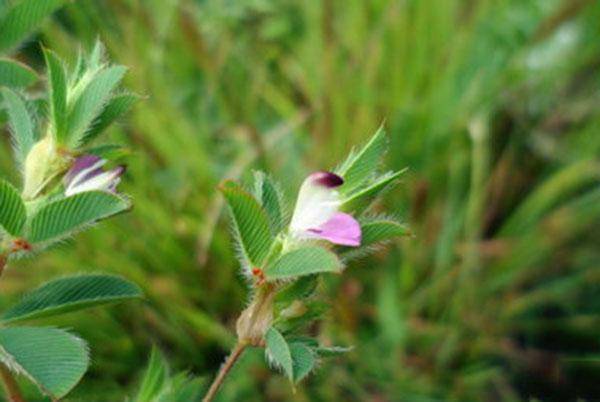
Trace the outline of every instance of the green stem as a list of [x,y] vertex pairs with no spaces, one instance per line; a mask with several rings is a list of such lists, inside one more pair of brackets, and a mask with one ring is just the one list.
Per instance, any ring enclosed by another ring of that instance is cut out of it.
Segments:
[[5,391],[7,397],[9,402],[26,402],[22,395],[19,387],[17,383],[9,369],[4,365],[0,363],[0,377],[2,381]]
[[238,342],[228,357],[225,362],[221,367],[218,373],[210,387],[202,402],[211,402],[215,397],[228,374],[242,354],[245,349],[248,345],[242,342]]

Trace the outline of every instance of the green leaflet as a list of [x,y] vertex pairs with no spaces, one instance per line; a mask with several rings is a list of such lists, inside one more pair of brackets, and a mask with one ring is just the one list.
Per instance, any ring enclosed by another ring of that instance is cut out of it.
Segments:
[[68,144],[72,146],[76,146],[80,144],[90,126],[102,111],[106,103],[110,98],[112,92],[122,79],[127,69],[122,66],[112,66],[98,72],[82,91],[75,101],[69,114],[69,119],[68,126],[69,132],[68,137]]
[[6,311],[2,317],[2,322],[12,322],[56,315],[87,308],[141,297],[142,293],[138,286],[117,276],[107,275],[80,275],[51,281],[30,292],[17,304]]
[[52,328],[20,327],[0,328],[0,360],[15,372],[23,374],[40,388],[43,392],[48,394],[54,399],[60,398],[67,394],[80,380],[89,366],[89,359],[87,346],[83,340],[63,330]]
[[93,126],[86,132],[81,142],[85,144],[93,140],[104,130],[111,124],[130,109],[139,99],[139,96],[134,94],[122,94],[114,97],[108,102],[104,109],[95,121]]
[[29,67],[17,61],[5,58],[0,58],[0,87],[5,86],[11,88],[19,88],[26,87],[34,83],[38,78],[37,74]]
[[318,275],[308,275],[299,278],[279,291],[278,291],[275,299],[277,303],[288,304],[296,300],[304,299],[311,296],[315,290],[318,284]]
[[330,305],[322,301],[314,300],[311,300],[303,302],[306,312],[300,316],[289,318],[279,319],[276,324],[277,327],[282,333],[289,334],[293,333],[304,328],[316,320],[321,319],[326,312],[330,309]]
[[0,225],[10,234],[14,236],[19,236],[26,220],[26,208],[18,192],[11,184],[0,178]]
[[313,246],[296,249],[283,255],[264,271],[268,280],[287,279],[311,274],[327,272],[341,272],[343,265],[335,254],[321,247]]
[[68,135],[67,122],[67,81],[65,68],[61,61],[55,53],[46,49],[44,51],[48,75],[50,100],[49,101],[54,130],[57,142],[63,144],[66,140]]
[[135,399],[136,402],[147,402],[156,400],[163,390],[167,382],[168,376],[168,369],[167,364],[164,358],[157,348],[153,347],[148,365],[143,378],[137,395]]
[[294,377],[292,355],[288,343],[280,332],[272,327],[265,333],[266,350],[268,355],[275,364],[282,369],[288,378],[293,381]]
[[387,139],[385,130],[383,124],[364,147],[359,152],[352,152],[345,162],[335,172],[344,178],[344,183],[339,190],[341,194],[348,194],[364,184],[368,180],[373,176],[383,156],[387,149]]
[[125,199],[110,193],[98,191],[91,191],[78,194],[55,201],[43,207],[35,214],[31,220],[27,239],[33,243],[57,240],[69,235],[85,226],[123,211],[129,208],[129,204]]
[[19,165],[23,166],[27,155],[35,143],[36,139],[33,122],[24,100],[16,93],[7,88],[1,90],[7,110],[9,118],[9,122],[14,145],[15,157]]
[[276,185],[270,177],[263,172],[258,171],[254,173],[255,185],[255,193],[262,206],[265,210],[267,212],[273,233],[279,233],[283,230],[284,222],[284,214],[280,192]]
[[261,266],[268,255],[271,246],[273,242],[273,237],[269,225],[269,221],[266,213],[255,198],[244,190],[236,183],[232,181],[224,181],[219,188],[223,194],[230,208],[232,215],[237,239],[244,262],[245,267],[256,266]]
[[370,205],[377,197],[379,195],[403,174],[408,170],[404,169],[397,172],[392,172],[385,174],[366,186],[350,194],[343,200],[341,208],[342,210],[349,211],[356,213],[360,213],[370,206]]
[[390,240],[394,238],[407,236],[411,234],[410,230],[404,225],[391,219],[383,218],[370,221],[361,224],[362,238],[361,246],[369,246],[384,241]]
[[65,3],[65,0],[22,0],[15,3],[0,19],[0,52],[5,52],[15,47],[38,27],[44,19],[55,11]]
[[289,347],[291,354],[293,370],[293,380],[296,384],[303,379],[314,369],[316,362],[315,356],[313,351],[303,343],[290,343]]

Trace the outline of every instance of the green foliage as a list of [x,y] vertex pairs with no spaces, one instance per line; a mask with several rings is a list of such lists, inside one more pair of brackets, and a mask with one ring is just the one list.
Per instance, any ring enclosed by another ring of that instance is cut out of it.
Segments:
[[85,372],[89,364],[88,350],[83,340],[65,331],[53,328],[18,327],[0,328],[0,360],[12,370],[25,376],[34,383],[45,393],[55,399],[61,398],[69,392],[79,381]]
[[351,193],[373,177],[387,148],[387,138],[384,126],[382,125],[368,142],[358,151],[352,152],[348,158],[336,169],[336,173],[344,178],[344,183],[340,190],[343,194]]
[[292,381],[294,380],[293,361],[289,345],[281,333],[272,327],[265,333],[266,351],[267,355],[270,361],[274,363],[276,367],[282,369],[286,376]]
[[185,373],[180,373],[173,375],[169,375],[169,368],[166,361],[160,352],[154,347],[152,352],[136,397],[134,402],[186,402],[200,399],[204,388],[204,381],[198,378],[193,378]]
[[5,52],[15,47],[38,27],[42,21],[65,3],[65,0],[21,0],[15,2],[14,6],[9,6],[7,11],[0,14],[0,52]]
[[[331,307],[331,305],[321,300],[305,300],[300,303],[303,309],[302,314],[289,317],[284,317],[280,315],[276,323],[277,328],[283,333],[297,335],[300,331],[305,330],[316,321],[324,318],[325,314]],[[293,307],[293,303],[292,305],[289,307]]]
[[[135,212],[86,234],[74,247],[64,247],[30,262],[26,258],[4,273],[2,293],[8,299],[43,276],[74,271],[93,261],[107,269],[145,280],[152,311],[129,315],[121,309],[78,319],[75,327],[84,329],[103,350],[95,355],[95,372],[74,391],[72,400],[119,401],[124,393],[114,378],[129,382],[145,368],[147,337],[168,348],[173,367],[189,368],[207,376],[220,367],[235,311],[246,303],[245,283],[229,269],[234,263],[226,224],[217,223],[221,202],[214,194],[214,184],[254,168],[269,172],[291,196],[308,171],[335,165],[352,145],[363,143],[385,118],[390,143],[386,167],[396,171],[408,165],[411,170],[398,190],[386,191],[375,211],[399,214],[417,238],[396,243],[338,275],[325,275],[318,297],[335,308],[309,331],[332,343],[357,345],[350,355],[321,363],[319,372],[294,394],[280,380],[265,380],[260,352],[247,352],[223,389],[222,400],[352,400],[465,401],[570,400],[575,395],[586,401],[596,398],[597,368],[586,357],[597,355],[598,268],[599,187],[580,165],[582,181],[558,180],[531,203],[525,201],[565,168],[598,158],[600,146],[598,106],[600,38],[600,5],[592,1],[546,0],[455,0],[311,2],[297,0],[234,2],[225,10],[217,0],[187,3],[183,14],[178,2],[69,2],[54,24],[46,24],[40,36],[45,45],[67,55],[101,37],[118,63],[130,65],[129,89],[151,95],[137,106],[128,124],[108,129],[113,141],[120,139],[137,155],[129,160],[132,179],[125,184],[137,203]],[[483,111],[487,114],[483,142],[471,133],[470,122]],[[19,60],[40,65],[33,45],[18,55]],[[0,160],[4,173],[9,169],[5,152]]]
[[392,185],[401,176],[406,172],[406,168],[397,172],[390,172],[378,177],[362,188],[361,188],[350,194],[343,200],[342,209],[358,214],[362,212],[371,205],[376,198],[381,195],[381,193]]
[[283,202],[280,191],[275,182],[267,175],[264,172],[258,171],[254,173],[254,184],[256,197],[260,202],[265,211],[267,212],[273,233],[280,233],[284,227],[284,219],[285,215]]
[[270,280],[288,279],[313,274],[330,272],[337,273],[341,272],[343,265],[335,254],[321,247],[312,246],[310,247],[303,247],[284,254],[265,270],[266,278]]
[[148,402],[157,400],[164,388],[168,378],[168,369],[167,364],[164,358],[157,348],[153,347],[147,367],[143,377],[141,383],[138,393],[135,399],[136,402]]
[[14,236],[20,235],[22,229],[26,219],[26,210],[20,195],[17,191],[11,184],[0,178],[0,226],[9,233]]
[[33,243],[38,243],[58,240],[71,235],[75,232],[102,219],[106,218],[127,210],[130,206],[126,200],[119,196],[109,193],[97,191],[90,191],[81,193],[54,201],[40,208],[31,219],[30,225],[26,238]]
[[383,218],[377,218],[369,219],[361,223],[362,237],[361,246],[366,247],[385,241],[400,237],[408,236],[411,233],[407,226],[389,218],[381,217]]
[[297,300],[305,299],[311,296],[315,291],[318,284],[318,275],[307,275],[299,278],[279,291],[276,296],[276,301],[283,304],[287,304]]
[[125,113],[139,100],[139,96],[132,94],[122,94],[115,96],[111,99],[107,103],[103,110],[94,122],[94,123],[86,132],[81,142],[84,144],[94,140],[98,135]]
[[313,351],[303,343],[290,343],[289,348],[293,364],[293,379],[295,383],[297,383],[304,379],[315,367],[316,361]]
[[239,185],[231,181],[227,181],[222,183],[219,188],[229,205],[234,223],[236,238],[241,256],[243,266],[247,268],[256,266],[260,267],[268,255],[273,239],[269,224],[269,219],[265,211],[252,195],[243,190]]
[[51,116],[52,116],[54,134],[57,142],[64,143],[68,134],[67,119],[67,80],[65,68],[62,62],[54,52],[46,49],[44,52],[48,76],[50,101],[49,99]]
[[14,149],[17,162],[22,167],[27,155],[35,143],[36,139],[33,122],[24,100],[16,93],[8,89],[2,89],[1,93],[4,99],[9,118],[9,123],[12,135]]
[[136,285],[117,276],[96,274],[92,275],[81,275],[53,280],[26,294],[21,301],[7,310],[2,316],[1,320],[6,323],[32,319],[36,318],[53,316],[83,309],[122,301],[135,298],[140,298],[142,295],[140,289]]
[[122,66],[112,66],[104,69],[95,74],[94,76],[81,92],[72,105],[70,110],[68,122],[69,135],[67,142],[69,145],[74,147],[80,145],[84,139],[87,131],[96,118],[100,115],[104,107],[110,99],[113,91],[121,81],[127,69]]
[[0,87],[5,86],[11,88],[21,88],[30,86],[37,81],[38,77],[34,71],[26,65],[14,60],[4,58],[0,58]]

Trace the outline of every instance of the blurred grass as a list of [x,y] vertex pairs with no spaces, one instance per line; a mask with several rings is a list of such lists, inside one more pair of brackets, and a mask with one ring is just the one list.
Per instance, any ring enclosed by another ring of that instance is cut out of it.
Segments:
[[[283,379],[270,375],[258,351],[247,354],[219,400],[326,401],[443,401],[596,400],[600,394],[600,298],[600,40],[600,3],[582,0],[373,0],[270,1],[76,0],[60,11],[19,55],[40,70],[42,62],[37,41],[72,59],[81,45],[90,46],[97,37],[106,43],[111,57],[130,67],[126,87],[146,96],[123,123],[110,131],[113,139],[128,143],[130,168],[124,188],[135,200],[135,210],[34,261],[11,268],[3,279],[2,306],[42,280],[68,272],[101,270],[119,273],[141,284],[147,295],[146,302],[75,315],[48,324],[71,327],[91,342],[95,361],[91,371],[69,400],[113,401],[132,394],[154,342],[160,346],[176,369],[209,376],[218,368],[231,341],[234,320],[245,302],[245,290],[236,270],[221,201],[213,188],[224,177],[238,177],[254,166],[273,172],[291,196],[308,170],[331,166],[385,121],[392,138],[389,168],[411,167],[408,180],[385,200],[386,208],[407,219],[417,237],[396,243],[391,250],[352,265],[341,278],[328,278],[321,296],[332,304],[332,312],[315,331],[325,343],[356,345],[349,355],[327,363],[294,395]],[[0,168],[11,175],[8,146],[1,150]]]

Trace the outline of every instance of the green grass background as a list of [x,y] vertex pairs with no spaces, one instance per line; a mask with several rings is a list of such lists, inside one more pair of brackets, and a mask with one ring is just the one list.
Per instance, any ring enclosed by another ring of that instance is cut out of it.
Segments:
[[[600,398],[600,2],[582,0],[104,0],[74,0],[55,14],[16,56],[42,72],[41,43],[69,59],[100,37],[113,61],[129,66],[125,87],[144,96],[123,122],[109,130],[112,140],[127,143],[129,170],[121,189],[133,197],[135,209],[36,259],[13,265],[3,276],[0,304],[4,306],[44,280],[67,273],[103,271],[121,274],[142,286],[147,300],[95,310],[43,322],[72,329],[90,342],[94,365],[67,401],[122,401],[133,396],[153,343],[165,353],[173,369],[209,378],[219,366],[232,343],[235,318],[246,302],[246,289],[237,272],[221,198],[214,189],[223,177],[239,178],[252,168],[266,169],[281,181],[291,199],[306,172],[334,166],[354,146],[363,142],[385,120],[392,144],[385,163],[392,169],[411,168],[402,183],[379,207],[404,219],[416,234],[350,266],[342,276],[326,278],[319,296],[331,305],[331,311],[313,331],[323,343],[355,346],[348,355],[328,361],[293,393],[283,377],[270,374],[259,350],[248,353],[225,386],[219,401],[594,401]],[[0,153],[0,170],[15,178],[7,140]]]

